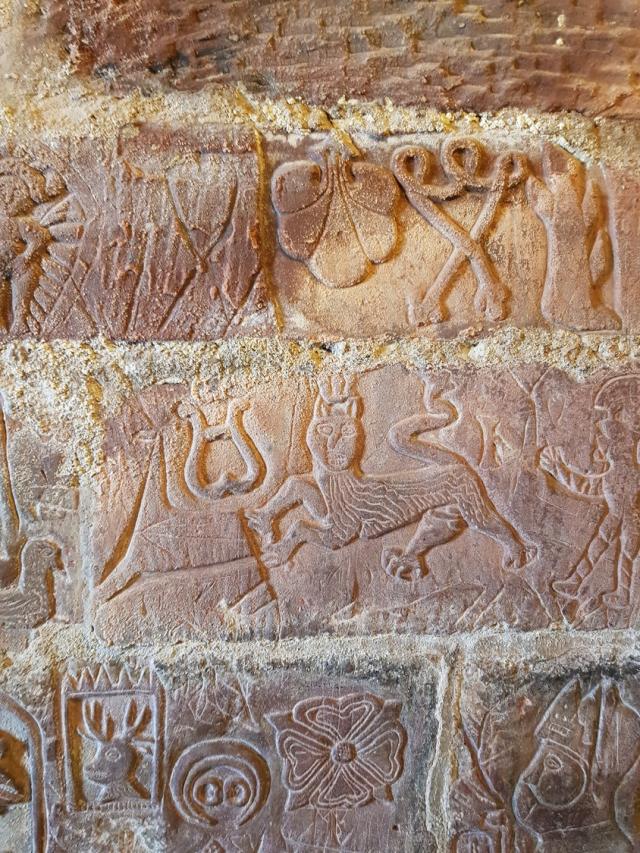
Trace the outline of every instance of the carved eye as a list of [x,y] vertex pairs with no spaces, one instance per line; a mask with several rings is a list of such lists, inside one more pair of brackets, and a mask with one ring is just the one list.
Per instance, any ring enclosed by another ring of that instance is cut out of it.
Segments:
[[115,761],[119,759],[120,755],[119,750],[115,747],[111,747],[106,750],[104,754],[104,758],[108,761]]
[[333,433],[333,425],[326,423],[321,423],[316,426],[317,432],[323,435],[328,436]]
[[350,437],[355,436],[356,432],[355,426],[351,423],[345,423],[342,427],[341,432],[343,436]]
[[221,805],[223,798],[223,792],[221,780],[215,778],[206,782],[198,793],[200,801],[208,807]]
[[229,781],[229,782],[226,788],[226,799],[234,805],[234,806],[239,807],[246,805],[250,798],[251,792],[247,783],[242,778],[237,778]]
[[545,769],[555,772],[561,771],[563,767],[563,762],[557,756],[553,755],[547,755],[544,760],[544,765]]

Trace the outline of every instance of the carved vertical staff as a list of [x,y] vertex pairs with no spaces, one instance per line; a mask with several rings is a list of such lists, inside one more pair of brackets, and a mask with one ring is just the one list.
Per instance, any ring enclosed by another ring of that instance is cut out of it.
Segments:
[[4,411],[4,400],[0,394],[0,585],[4,586],[13,581],[17,566],[17,557],[20,541],[20,524],[14,497],[8,461],[7,432]]

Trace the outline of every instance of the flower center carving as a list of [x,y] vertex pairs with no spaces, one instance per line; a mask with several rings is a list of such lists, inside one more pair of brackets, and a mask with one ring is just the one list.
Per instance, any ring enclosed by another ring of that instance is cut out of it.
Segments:
[[332,750],[331,755],[333,761],[340,764],[346,764],[355,760],[357,756],[357,751],[355,745],[348,741],[343,741],[335,745]]

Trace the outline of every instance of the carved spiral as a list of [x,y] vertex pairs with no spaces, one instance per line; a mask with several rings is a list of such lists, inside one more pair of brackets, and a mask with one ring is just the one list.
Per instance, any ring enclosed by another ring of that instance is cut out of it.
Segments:
[[178,758],[171,774],[170,789],[177,810],[187,822],[204,827],[223,825],[242,826],[252,819],[265,803],[270,791],[270,773],[266,762],[255,749],[240,741],[225,739],[204,741],[186,748]]

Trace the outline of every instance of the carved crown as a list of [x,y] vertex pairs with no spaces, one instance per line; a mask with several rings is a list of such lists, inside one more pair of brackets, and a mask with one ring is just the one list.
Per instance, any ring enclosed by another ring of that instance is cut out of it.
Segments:
[[355,377],[340,375],[332,375],[318,380],[318,387],[319,393],[314,406],[314,417],[324,417],[332,413],[344,413],[356,418],[358,411],[358,398],[355,388]]
[[356,399],[355,377],[336,374],[327,377],[321,378],[318,382],[318,388],[320,396],[326,403],[330,404],[344,403],[351,399]]
[[106,693],[124,693],[133,692],[154,693],[158,687],[159,682],[155,671],[151,665],[139,668],[125,664],[119,665],[97,664],[80,668],[74,671],[68,670],[64,677],[62,687],[64,693],[85,693],[89,694]]

